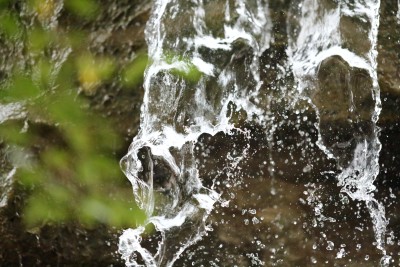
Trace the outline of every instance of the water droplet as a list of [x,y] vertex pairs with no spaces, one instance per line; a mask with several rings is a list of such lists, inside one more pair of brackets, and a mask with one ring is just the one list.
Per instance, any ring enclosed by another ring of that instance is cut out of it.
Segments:
[[316,258],[315,257],[311,257],[311,263],[316,264],[317,262]]
[[336,257],[337,259],[341,259],[341,258],[345,257],[346,253],[344,248],[341,248],[337,254]]
[[328,250],[333,250],[334,248],[334,243],[331,241],[327,241],[327,245],[328,244],[326,248]]
[[306,173],[310,172],[312,169],[313,168],[309,165],[307,165],[303,168],[303,172]]

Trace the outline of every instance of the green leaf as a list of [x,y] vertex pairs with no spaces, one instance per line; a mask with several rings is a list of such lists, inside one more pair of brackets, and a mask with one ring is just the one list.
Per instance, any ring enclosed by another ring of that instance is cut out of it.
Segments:
[[97,58],[89,54],[85,54],[79,57],[77,61],[78,77],[81,87],[84,92],[91,94],[97,89],[98,85],[105,81],[109,79],[113,73],[115,69],[114,62],[109,58]]
[[9,3],[10,5],[11,0],[0,0],[0,10],[9,8]]
[[69,158],[72,156],[67,153],[67,152],[60,149],[52,148],[51,148],[47,151],[46,151],[42,154],[42,158],[44,166],[42,167],[49,168],[55,168],[61,171],[67,169],[69,164]]
[[92,0],[69,0],[64,2],[67,9],[71,11],[74,14],[86,19],[91,19],[95,17],[99,8],[96,2]]
[[22,127],[21,124],[17,123],[10,122],[6,122],[2,124],[0,124],[0,138],[5,141],[9,144],[12,144],[20,146],[25,146],[30,143],[31,137],[30,139],[31,136],[26,133],[22,133],[21,131]]
[[45,88],[49,86],[51,82],[53,73],[52,72],[53,68],[52,64],[49,61],[42,59],[37,62],[36,66],[33,70],[33,78],[34,76],[36,82]]
[[72,214],[70,212],[67,205],[55,201],[47,196],[43,194],[34,194],[29,198],[28,203],[24,210],[24,220],[28,227],[32,227],[43,224],[43,222],[48,221],[59,222],[68,220]]
[[22,184],[23,185],[27,187],[35,187],[40,186],[40,185],[44,180],[44,173],[39,169],[30,170],[28,169],[20,169],[18,175],[18,179]]
[[14,38],[18,36],[21,32],[21,31],[17,17],[12,13],[7,10],[4,10],[6,11],[0,13],[0,32],[2,32],[6,37],[10,38]]
[[67,187],[64,184],[52,182],[49,182],[44,185],[44,189],[46,193],[49,197],[49,200],[56,204],[58,207],[62,206],[66,208],[70,208],[70,206],[76,199],[74,194],[75,192],[71,186]]
[[145,223],[146,217],[145,213],[143,212],[134,205],[130,203],[125,200],[117,199],[110,199],[109,204],[112,208],[112,215],[109,220],[109,224],[121,227],[133,227],[137,225],[141,225]]
[[87,117],[81,107],[82,103],[79,99],[75,99],[76,96],[66,92],[64,93],[58,93],[52,97],[48,97],[48,103],[47,103],[50,115],[54,121],[60,123],[62,127],[74,128],[71,126],[65,126],[66,123],[73,123],[79,125],[83,127],[87,121]]
[[47,45],[48,46],[51,42],[52,40],[52,36],[50,32],[46,31],[41,28],[37,27],[36,27],[31,30],[27,32],[28,38],[28,47],[31,53],[32,52],[39,53],[43,51]]
[[86,161],[78,165],[78,173],[79,179],[89,185],[98,185],[103,183],[107,181],[113,181],[116,177],[120,175],[120,171],[119,166],[117,161],[98,155],[91,155],[91,157],[84,160]]
[[85,223],[90,225],[97,221],[98,222],[107,224],[109,221],[112,211],[109,206],[100,199],[98,199],[94,197],[90,197],[82,201],[80,211],[80,219]]
[[141,53],[126,67],[122,74],[123,84],[127,87],[135,87],[142,83],[145,69],[148,63],[148,58],[147,54]]
[[5,102],[13,102],[22,101],[37,97],[41,91],[37,85],[35,85],[33,81],[29,77],[22,75],[17,75],[13,77],[12,81],[7,84],[5,88],[4,87],[0,89],[0,101]]

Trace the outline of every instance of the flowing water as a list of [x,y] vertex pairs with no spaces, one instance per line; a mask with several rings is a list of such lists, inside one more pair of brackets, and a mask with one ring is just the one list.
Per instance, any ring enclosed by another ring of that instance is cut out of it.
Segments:
[[[237,0],[155,0],[145,33],[150,60],[144,76],[144,93],[139,133],[133,140],[127,154],[121,161],[121,167],[132,184],[135,201],[148,217],[144,225],[124,231],[119,240],[119,251],[128,266],[370,266],[398,264],[400,242],[396,234],[396,226],[389,227],[392,221],[397,222],[395,202],[397,192],[377,186],[381,149],[379,119],[382,107],[377,69],[377,44],[381,0],[303,0],[299,1]],[[106,50],[102,41],[131,22],[129,16],[116,23],[126,2],[110,4],[109,16],[114,21],[104,28],[102,22],[91,28],[92,49],[101,54]],[[10,73],[13,68],[25,69],[35,62],[35,54],[24,55],[23,43],[6,43],[0,48],[2,76]],[[25,117],[24,102],[0,105],[0,122]],[[70,47],[55,47],[48,53],[52,55],[51,73],[55,76],[71,52]],[[54,5],[51,15],[38,19],[44,28],[56,30],[64,1],[48,1]],[[2,176],[0,208],[6,204],[16,166]],[[28,29],[37,15],[22,6],[21,14]],[[130,48],[125,51],[130,60],[132,52]],[[399,10],[393,15],[400,21]]]
[[[207,3],[203,1],[156,1],[154,5],[153,14],[147,26],[146,33],[151,63],[146,71],[144,84],[145,92],[141,118],[141,129],[122,162],[123,169],[132,183],[136,201],[149,217],[148,221],[162,236],[155,254],[143,248],[140,243],[144,228],[126,231],[120,239],[120,250],[128,265],[138,265],[137,260],[132,255],[137,251],[147,266],[171,266],[183,251],[207,232],[206,220],[215,202],[219,200],[219,194],[212,187],[205,187],[198,174],[197,165],[194,156],[195,143],[202,134],[214,135],[220,132],[230,133],[234,128],[227,113],[232,112],[233,107],[246,110],[250,115],[262,115],[262,110],[258,106],[258,95],[261,84],[259,70],[259,58],[270,42],[270,22],[268,18],[268,4],[262,1],[237,2],[221,1],[214,1]],[[224,21],[213,21],[212,16],[222,17]],[[240,161],[243,155],[233,157],[232,161]],[[181,245],[172,247],[169,243],[173,241]]]
[[[295,195],[298,189],[305,192],[296,199],[313,210],[311,222],[302,221],[302,232],[319,231],[320,244],[314,243],[313,249],[334,250],[334,259],[351,258],[352,245],[359,252],[364,244],[340,239],[340,246],[328,238],[335,227],[356,231],[372,233],[374,237],[370,242],[380,256],[382,266],[388,266],[391,260],[386,250],[386,239],[392,234],[387,231],[388,222],[384,204],[375,197],[376,189],[374,183],[379,172],[379,155],[381,148],[377,123],[381,109],[380,92],[377,79],[377,41],[380,0],[332,1],[292,1],[287,18],[288,46],[281,62],[268,62],[265,56],[274,41],[272,20],[267,0],[203,1],[160,0],[155,3],[145,32],[151,61],[145,73],[145,92],[141,115],[140,132],[134,139],[127,154],[121,161],[122,168],[132,184],[135,200],[148,217],[146,225],[125,231],[120,238],[119,250],[127,266],[171,266],[180,258],[179,265],[202,264],[213,266],[224,266],[224,259],[213,258],[221,254],[228,258],[236,254],[211,241],[205,242],[216,228],[226,227],[247,233],[244,227],[235,225],[235,214],[228,220],[217,217],[231,207],[238,209],[245,227],[257,229],[257,224],[269,217],[280,218],[274,209],[251,208],[253,204],[239,199],[250,199],[264,186],[269,193],[258,195],[257,201],[266,202]],[[239,257],[229,262],[240,266],[267,266],[285,263],[285,256],[277,260],[277,251],[285,249],[284,245],[277,250],[256,234],[251,244],[257,243],[255,251],[245,254],[250,263],[240,263]],[[297,183],[292,192],[279,192],[280,177],[295,176]],[[352,213],[343,217],[342,211],[324,213],[338,205]],[[202,251],[207,245],[213,248],[198,261],[193,255]],[[298,136],[301,140],[285,147],[291,137],[286,135]],[[267,261],[260,256],[263,250],[273,253]],[[290,172],[297,164],[302,166],[300,174]],[[323,195],[324,190],[336,193],[327,200]],[[318,264],[316,257],[309,257],[310,262],[302,264]],[[308,177],[309,182],[299,183],[302,177]],[[300,214],[292,224],[301,223]],[[337,183],[338,190],[328,189]],[[225,241],[235,234],[225,235]],[[233,249],[246,250],[237,245]],[[239,205],[240,201],[248,205]]]
[[[385,240],[387,222],[384,206],[375,199],[373,193],[375,189],[374,182],[379,172],[379,166],[378,162],[381,145],[377,135],[379,130],[376,125],[381,109],[381,103],[376,70],[377,68],[376,52],[380,1],[342,1],[338,4],[332,4],[327,8],[323,9],[314,1],[304,1],[294,6],[294,15],[292,19],[297,20],[294,27],[290,29],[294,38],[289,40],[289,52],[294,74],[298,80],[298,89],[301,95],[306,95],[313,104],[319,118],[319,139],[317,144],[328,156],[336,159],[340,172],[337,176],[338,185],[342,187],[341,191],[347,194],[353,200],[364,202],[372,219],[378,248],[383,252],[382,264],[386,265],[391,257],[386,257]],[[324,135],[333,129],[333,124],[338,122],[340,115],[345,121],[345,129],[349,129],[351,137],[332,142],[326,139]],[[355,32],[345,32],[354,27],[363,28],[362,36],[353,41]],[[336,101],[341,101],[341,104],[326,103],[329,94],[335,94]],[[312,81],[316,76],[318,81]]]

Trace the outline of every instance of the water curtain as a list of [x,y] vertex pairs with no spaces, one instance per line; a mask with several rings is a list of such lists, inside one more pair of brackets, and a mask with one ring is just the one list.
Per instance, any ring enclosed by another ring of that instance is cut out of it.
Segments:
[[[196,145],[203,135],[214,136],[221,132],[227,135],[241,133],[250,144],[253,135],[250,130],[235,120],[235,114],[242,112],[245,121],[262,126],[269,151],[274,148],[275,133],[279,127],[271,104],[277,96],[287,99],[285,109],[294,109],[299,102],[306,102],[316,115],[317,140],[316,145],[327,157],[336,163],[336,169],[326,172],[326,180],[333,176],[342,192],[353,200],[364,203],[371,218],[377,246],[383,256],[380,264],[387,265],[390,259],[385,250],[385,241],[387,221],[384,206],[374,196],[374,182],[379,172],[378,158],[381,147],[378,137],[379,130],[376,125],[381,109],[379,88],[377,80],[377,35],[379,23],[380,0],[334,1],[292,1],[287,20],[288,45],[286,66],[280,66],[281,75],[294,78],[296,86],[287,84],[274,89],[277,93],[267,89],[260,74],[277,66],[260,65],[261,58],[273,40],[268,1],[259,0],[211,1],[155,0],[146,31],[146,38],[149,49],[150,62],[145,73],[144,86],[145,92],[141,113],[140,131],[133,141],[126,156],[121,161],[121,167],[132,184],[135,200],[148,217],[146,225],[125,231],[120,238],[119,251],[128,266],[172,266],[187,248],[199,241],[212,228],[206,220],[218,202],[222,206],[224,199],[215,187],[216,177],[210,185],[205,185],[204,178],[199,175],[199,165],[195,155]],[[228,152],[231,167],[220,171],[234,173],[238,162],[249,156],[247,147],[237,153]],[[271,178],[276,174],[273,153],[268,151],[264,156]],[[334,218],[323,217],[320,206],[314,215],[325,221],[336,222]],[[144,246],[149,235],[157,242],[155,247]],[[145,230],[154,227],[152,236]],[[262,261],[254,260],[261,266]],[[202,157],[212,156],[206,153]]]

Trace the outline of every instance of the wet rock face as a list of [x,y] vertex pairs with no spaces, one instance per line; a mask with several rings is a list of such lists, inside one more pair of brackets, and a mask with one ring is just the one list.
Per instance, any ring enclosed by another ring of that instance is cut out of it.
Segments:
[[[202,136],[196,146],[198,155],[208,152],[209,158],[199,158],[198,162],[200,174],[206,185],[214,184],[215,188],[221,195],[223,202],[217,203],[208,220],[212,230],[195,245],[188,248],[176,263],[176,266],[186,266],[206,264],[221,266],[309,266],[313,262],[326,266],[337,264],[347,264],[348,258],[338,259],[336,257],[341,244],[346,244],[346,249],[356,266],[364,262],[363,253],[368,253],[372,259],[380,258],[372,244],[374,237],[372,232],[368,231],[356,233],[349,239],[348,233],[363,222],[357,216],[357,203],[341,203],[340,190],[333,176],[329,177],[321,177],[321,173],[333,168],[324,154],[301,142],[303,137],[290,132],[291,124],[303,115],[290,114],[290,121],[281,122],[272,151],[260,128],[247,126],[253,133],[251,141],[237,132],[229,136],[221,133],[214,136]],[[243,159],[233,170],[226,155],[234,144],[238,154],[246,152],[252,157]],[[305,124],[304,129],[310,131],[310,137],[315,140],[316,136]],[[265,155],[269,155],[273,160],[274,164],[265,161]],[[363,245],[363,251],[356,250],[359,243]],[[275,167],[275,174],[271,175],[269,170]],[[374,266],[374,263],[367,262],[366,266]],[[327,249],[330,245],[335,253]],[[226,172],[219,172],[223,168]]]
[[[400,93],[400,43],[398,42],[400,35],[399,19],[397,18],[398,6],[397,1],[392,0],[388,1],[381,1],[380,18],[380,25],[378,35],[378,70],[379,84],[383,92],[388,92],[397,97]],[[384,109],[383,112],[387,112]]]
[[343,43],[343,48],[346,48],[354,52],[358,55],[366,55],[371,48],[371,46],[369,39],[365,37],[368,36],[368,32],[371,27],[370,23],[368,23],[369,20],[364,17],[352,17],[343,15],[340,20],[340,28],[341,36]]
[[145,146],[138,150],[138,157],[141,162],[143,170],[139,174],[141,179],[151,186],[152,186],[155,191],[160,192],[166,195],[172,193],[177,186],[177,176],[169,166],[165,159],[161,157],[152,155],[150,148]]
[[69,266],[124,266],[124,263],[120,261],[115,252],[117,248],[118,231],[109,228],[103,225],[99,226],[95,229],[87,229],[78,224],[73,223],[54,225],[50,224],[44,225],[37,229],[26,230],[26,226],[22,223],[21,212],[28,195],[25,190],[15,184],[12,189],[12,193],[8,195],[8,203],[6,207],[0,209],[0,236],[2,237],[0,241],[0,266],[54,266],[58,265]]
[[348,119],[353,121],[370,119],[374,110],[374,102],[372,98],[372,80],[367,70],[354,67],[350,67],[348,63],[344,59],[339,56],[332,56],[322,61],[319,66],[317,72],[317,88],[312,97],[312,101],[316,105],[322,120],[344,120]]
[[372,94],[373,87],[371,78],[369,74],[366,70],[350,66],[344,59],[339,56],[332,56],[322,61],[319,66],[317,72],[317,87],[311,97],[312,101],[316,108],[320,118],[320,132],[323,143],[334,156],[338,158],[342,155],[349,155],[349,159],[345,160],[345,162],[351,159],[355,146],[364,138],[371,135],[373,131],[372,118],[375,109],[375,105]]

